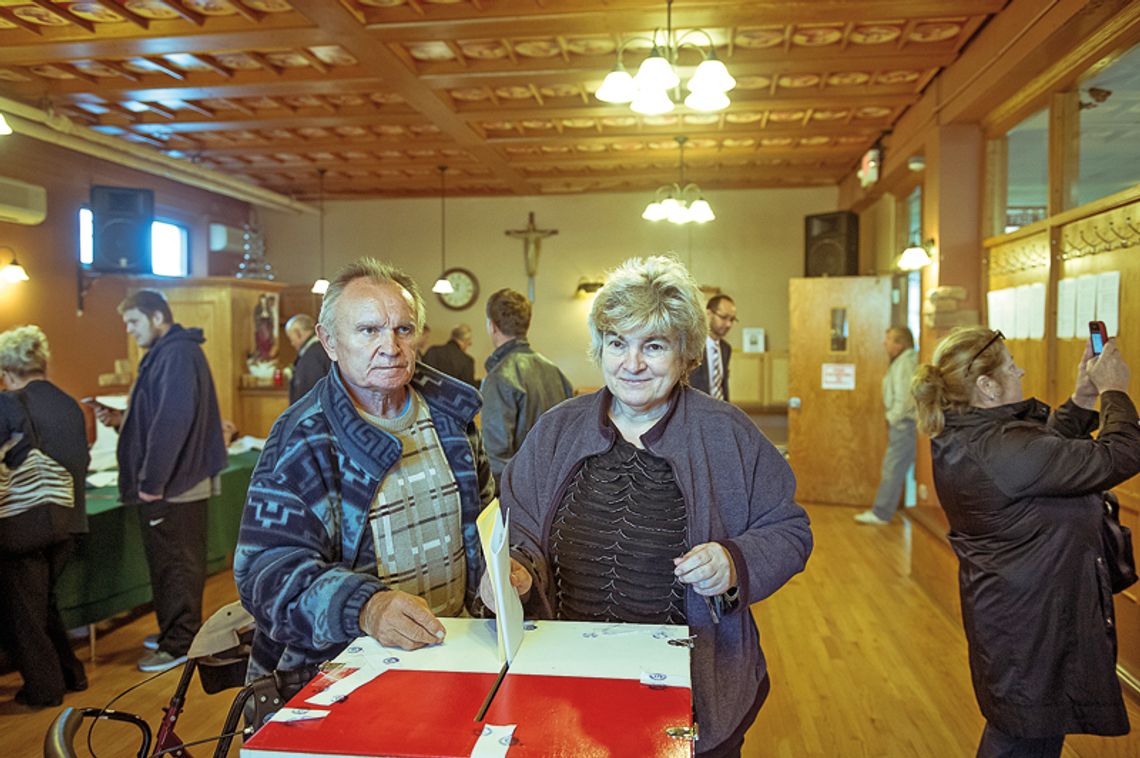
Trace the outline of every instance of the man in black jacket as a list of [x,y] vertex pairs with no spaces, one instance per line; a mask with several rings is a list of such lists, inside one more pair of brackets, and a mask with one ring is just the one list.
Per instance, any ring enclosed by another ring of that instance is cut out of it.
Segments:
[[141,290],[127,297],[118,307],[128,333],[146,353],[140,362],[127,413],[97,406],[98,420],[119,430],[118,457],[120,498],[126,504],[137,504],[159,628],[156,650],[141,657],[137,667],[144,672],[161,672],[185,662],[187,651],[201,624],[202,596],[206,572],[207,500],[218,488],[217,477],[227,462],[215,387],[201,345],[205,340],[199,328],[186,329],[174,322],[171,309],[160,291]]
[[731,354],[731,347],[725,338],[737,320],[735,303],[729,295],[719,294],[712,297],[706,305],[709,333],[706,339],[706,348],[702,362],[689,376],[689,385],[707,393],[718,399],[728,401],[728,371]]
[[331,362],[315,334],[315,321],[309,314],[295,314],[285,325],[286,336],[297,353],[289,386],[289,405],[293,404],[302,397],[322,378],[328,373]]
[[572,385],[560,369],[544,356],[533,350],[527,339],[532,311],[531,304],[523,294],[511,289],[503,289],[494,293],[487,302],[486,311],[494,351],[485,363],[487,373],[480,386],[484,403],[481,415],[483,440],[490,460],[491,470],[498,484],[504,469],[542,413],[572,396]]
[[474,359],[466,353],[472,343],[472,330],[468,324],[460,324],[452,329],[447,343],[429,348],[423,356],[423,362],[440,371],[477,388],[478,384],[474,377]]

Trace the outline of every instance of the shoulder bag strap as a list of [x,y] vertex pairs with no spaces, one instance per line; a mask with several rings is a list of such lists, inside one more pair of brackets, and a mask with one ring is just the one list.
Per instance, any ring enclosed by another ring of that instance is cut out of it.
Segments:
[[25,394],[22,389],[12,394],[16,394],[22,406],[31,429],[32,437],[31,442],[33,447],[42,450],[39,434]]

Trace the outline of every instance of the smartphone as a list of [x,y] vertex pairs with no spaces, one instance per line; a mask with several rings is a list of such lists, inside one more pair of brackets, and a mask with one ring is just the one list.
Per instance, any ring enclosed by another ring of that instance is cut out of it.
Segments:
[[1103,321],[1090,321],[1089,325],[1090,339],[1093,355],[1100,355],[1104,347],[1108,340],[1107,330]]

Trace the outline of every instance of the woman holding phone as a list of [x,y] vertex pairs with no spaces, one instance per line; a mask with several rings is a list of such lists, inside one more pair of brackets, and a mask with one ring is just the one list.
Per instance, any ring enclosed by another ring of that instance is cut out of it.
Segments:
[[[1116,645],[1114,609],[1100,534],[1104,511],[1103,492],[1140,473],[1140,433],[1135,406],[1127,394],[1130,373],[1113,340],[1106,343],[1101,355],[1094,357],[1090,344],[1080,362],[1073,396],[1053,412],[1040,400],[1022,398],[1022,375],[999,331],[973,326],[955,330],[938,345],[931,363],[920,365],[913,382],[919,430],[931,436],[934,482],[951,527],[949,538],[958,557],[961,604],[975,694],[987,723],[976,755],[987,758],[999,756],[1060,756],[1066,733],[1125,735],[1129,724],[1115,672]],[[1100,425],[1096,440],[1089,436]]]

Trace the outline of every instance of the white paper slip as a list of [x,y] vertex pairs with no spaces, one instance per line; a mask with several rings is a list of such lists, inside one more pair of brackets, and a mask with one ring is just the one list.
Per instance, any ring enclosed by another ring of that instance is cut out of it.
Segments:
[[333,683],[324,690],[309,698],[305,702],[313,705],[330,706],[342,701],[358,688],[366,684],[386,671],[387,667],[377,661],[373,661],[343,678]]
[[475,744],[470,754],[471,758],[497,758],[506,755],[510,747],[515,729],[517,725],[493,725],[487,724]]
[[622,624],[558,621],[536,621],[534,629],[526,632],[524,641],[510,669],[512,675],[539,675],[631,680],[640,681],[644,671],[665,673],[667,686],[690,686],[689,648],[672,644],[668,641],[690,637],[688,627],[679,625]]
[[510,583],[511,561],[509,551],[509,512],[505,524],[502,518],[498,499],[494,499],[481,513],[477,519],[477,525],[489,578],[492,585],[496,607],[496,625],[500,662],[512,663],[523,639],[523,609],[517,593]]
[[328,716],[331,711],[323,710],[300,708],[282,708],[275,713],[270,721],[281,723],[289,723],[322,719]]
[[658,671],[642,671],[640,680],[641,684],[651,686],[659,686],[688,687],[689,683],[687,675],[682,682],[674,675]]
[[439,618],[447,633],[442,643],[410,651],[382,646],[373,640],[374,646],[367,646],[365,656],[376,657],[388,668],[421,671],[472,673],[500,673],[502,665],[499,660],[497,632],[494,619],[454,618]]

